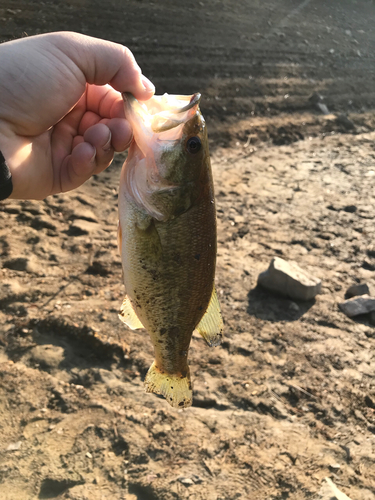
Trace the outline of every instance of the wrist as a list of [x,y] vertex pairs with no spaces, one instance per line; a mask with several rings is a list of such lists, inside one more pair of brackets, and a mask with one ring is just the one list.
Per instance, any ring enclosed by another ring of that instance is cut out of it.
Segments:
[[30,141],[26,138],[17,137],[0,119],[0,150],[5,160],[6,165],[12,180],[12,191],[8,197],[12,199],[28,199],[27,186],[30,180],[30,179],[22,179],[23,164],[31,152],[31,146]]
[[13,189],[12,176],[9,168],[3,155],[0,150],[0,201],[1,201],[10,197],[12,193]]
[[[0,120],[0,200],[14,197],[14,182],[13,169],[11,166],[11,157],[10,138],[8,134],[8,131],[4,129],[4,125]],[[11,188],[10,190],[9,184],[11,184]]]

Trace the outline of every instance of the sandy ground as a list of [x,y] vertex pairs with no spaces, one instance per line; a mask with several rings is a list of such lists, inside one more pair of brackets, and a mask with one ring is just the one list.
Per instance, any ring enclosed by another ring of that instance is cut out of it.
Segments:
[[[365,316],[354,322],[337,309],[349,285],[366,281],[375,294],[374,196],[375,166],[374,20],[375,7],[370,1],[286,1],[190,2],[184,7],[176,2],[110,1],[105,4],[96,1],[44,2],[1,1],[0,10],[0,35],[3,40],[47,31],[69,29],[125,43],[134,51],[146,74],[155,81],[158,93],[201,91],[209,132],[218,211],[218,246],[217,285],[225,322],[225,339],[221,347],[210,349],[194,335],[189,358],[194,385],[194,406],[186,410],[173,410],[163,399],[143,392],[143,379],[153,359],[152,345],[145,331],[129,331],[116,317],[124,294],[116,240],[118,180],[124,155],[119,155],[109,169],[74,192],[51,197],[41,202],[2,202],[0,208],[0,500],[68,499],[73,500],[230,500],[234,499],[277,500],[319,499],[323,478],[328,477],[353,500],[375,500],[375,328]],[[257,277],[275,256],[294,261],[323,281],[322,293],[311,302],[295,302],[256,288]],[[322,115],[309,98],[315,92],[321,93],[331,114]]]

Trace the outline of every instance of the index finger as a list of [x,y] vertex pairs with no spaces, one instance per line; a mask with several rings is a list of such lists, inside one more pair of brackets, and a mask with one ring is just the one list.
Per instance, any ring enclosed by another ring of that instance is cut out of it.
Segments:
[[88,85],[86,93],[86,109],[96,114],[102,118],[125,118],[123,100],[121,94],[115,90],[109,85],[102,86],[92,85]]

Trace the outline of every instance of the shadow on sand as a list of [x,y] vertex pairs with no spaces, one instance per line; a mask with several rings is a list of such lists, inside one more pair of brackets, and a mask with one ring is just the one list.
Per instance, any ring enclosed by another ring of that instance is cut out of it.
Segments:
[[288,322],[296,321],[308,311],[315,303],[315,299],[307,301],[296,301],[266,290],[261,287],[257,286],[248,292],[248,302],[247,312],[254,317],[268,321],[275,322],[287,321]]

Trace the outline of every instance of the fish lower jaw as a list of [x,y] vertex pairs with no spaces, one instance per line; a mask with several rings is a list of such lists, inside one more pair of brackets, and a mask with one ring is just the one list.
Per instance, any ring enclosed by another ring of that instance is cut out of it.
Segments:
[[144,384],[146,392],[163,395],[171,406],[179,409],[188,407],[192,405],[192,386],[190,378],[190,373],[189,368],[185,376],[179,374],[161,373],[154,362],[151,366],[146,376]]

